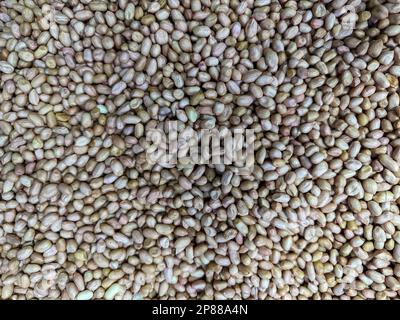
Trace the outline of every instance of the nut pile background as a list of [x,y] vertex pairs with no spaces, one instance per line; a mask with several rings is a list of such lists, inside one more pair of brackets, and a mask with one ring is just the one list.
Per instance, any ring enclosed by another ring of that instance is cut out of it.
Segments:
[[[400,56],[400,1],[318,0],[186,0],[134,1],[46,0],[2,0],[0,8],[0,299],[396,299],[400,291],[400,169],[400,117],[399,96]],[[179,120],[183,128],[248,128],[256,130],[256,166],[250,176],[235,175],[229,166],[216,165],[164,168],[146,162],[146,130],[162,126],[168,120]]]

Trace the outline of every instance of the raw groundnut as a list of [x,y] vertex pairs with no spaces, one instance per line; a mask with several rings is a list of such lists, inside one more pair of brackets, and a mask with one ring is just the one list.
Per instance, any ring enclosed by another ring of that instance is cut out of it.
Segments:
[[[396,0],[351,1],[347,0],[309,0],[293,1],[261,0],[63,1],[0,1],[0,246],[0,299],[325,299],[399,299],[400,225],[400,121],[399,91],[400,61],[400,3]],[[145,135],[165,127],[168,120],[177,120],[180,128],[197,130],[216,128],[225,133],[238,128],[255,130],[255,167],[250,173],[238,175],[234,164],[180,164],[163,167],[156,161],[149,161],[146,152],[153,151]]]

